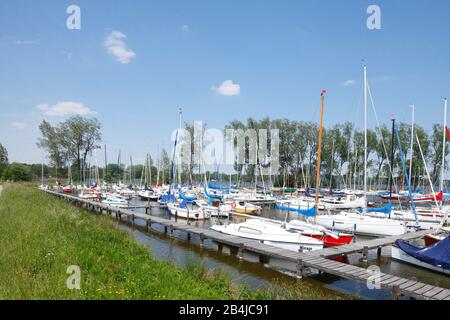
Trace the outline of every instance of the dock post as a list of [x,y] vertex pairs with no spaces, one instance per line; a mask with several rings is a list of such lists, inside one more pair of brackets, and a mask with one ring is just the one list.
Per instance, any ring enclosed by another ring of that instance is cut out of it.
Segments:
[[380,258],[382,253],[382,248],[380,245],[377,249],[377,257]]
[[396,285],[392,287],[392,299],[395,300],[399,300],[401,296],[401,291],[399,286],[397,285]]
[[223,249],[223,244],[219,243],[217,244],[218,246],[218,250],[220,253]]
[[190,241],[191,239],[191,233],[189,232],[187,232],[187,241]]
[[297,262],[297,275],[299,279],[302,279],[305,273],[303,261],[299,259]]
[[168,232],[167,227],[167,226],[164,226],[164,233],[167,234],[167,230]]
[[203,233],[201,233],[199,234],[200,240],[200,247],[203,247],[204,245],[204,240],[205,238]]
[[133,214],[132,213],[131,218],[132,225],[134,228],[135,222],[135,215]]
[[364,246],[363,251],[363,262],[367,262],[368,260],[368,252],[369,250],[367,246]]
[[170,233],[173,234],[174,228],[172,224],[169,226]]
[[244,250],[244,244],[240,243],[242,244],[239,244],[238,254],[237,255],[240,260],[244,259],[243,258]]
[[270,257],[262,254],[260,254],[259,257],[259,262],[263,264],[269,263],[270,261]]

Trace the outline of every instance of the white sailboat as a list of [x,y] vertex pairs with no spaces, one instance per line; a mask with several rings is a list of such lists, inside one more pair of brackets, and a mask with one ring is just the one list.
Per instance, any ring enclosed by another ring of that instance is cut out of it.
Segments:
[[107,196],[105,200],[102,201],[103,204],[106,204],[113,207],[123,208],[127,208],[129,206],[129,202],[126,200],[122,198],[116,196],[110,195],[112,196]]
[[201,207],[197,206],[192,203],[186,203],[184,201],[180,202],[168,202],[167,207],[169,210],[171,215],[176,216],[174,217],[181,218],[191,220],[205,220],[209,219],[209,215]]
[[380,219],[373,217],[366,216],[367,210],[367,203],[366,199],[367,191],[367,88],[367,67],[364,65],[364,115],[365,131],[364,140],[365,146],[364,153],[364,194],[363,198],[364,202],[362,214],[350,212],[343,212],[333,215],[330,214],[317,216],[315,218],[316,223],[329,229],[344,232],[352,232],[356,234],[360,234],[370,236],[385,236],[400,235],[406,233],[407,229],[405,223],[400,221],[385,219]]
[[240,223],[234,223],[226,225],[215,225],[210,228],[214,230],[223,233],[248,239],[256,240],[268,245],[298,252],[301,251],[309,252],[310,251],[319,250],[323,248],[323,242],[314,238],[301,235],[299,232],[292,232],[283,228],[281,224],[278,225],[270,223],[257,219],[248,219],[247,221]]

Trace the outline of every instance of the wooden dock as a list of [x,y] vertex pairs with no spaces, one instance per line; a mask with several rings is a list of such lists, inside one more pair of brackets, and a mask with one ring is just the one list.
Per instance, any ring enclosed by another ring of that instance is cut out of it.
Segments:
[[271,258],[280,259],[296,263],[298,277],[306,275],[307,267],[343,278],[376,285],[391,292],[394,299],[404,296],[408,296],[416,299],[437,300],[450,300],[450,290],[420,282],[383,273],[374,274],[371,270],[331,260],[328,257],[341,256],[361,252],[366,259],[369,250],[376,249],[380,255],[382,246],[390,245],[398,239],[405,240],[419,238],[432,232],[428,230],[410,233],[401,236],[382,238],[348,245],[337,248],[331,248],[310,252],[296,252],[264,244],[257,241],[245,239],[220,233],[216,231],[197,227],[188,224],[140,213],[125,209],[109,206],[96,201],[81,199],[75,196],[47,190],[47,193],[94,211],[100,213],[104,213],[121,220],[125,217],[128,222],[134,224],[136,218],[145,221],[148,229],[153,224],[164,226],[164,232],[172,233],[176,230],[186,232],[188,241],[193,234],[199,237],[201,246],[208,239],[216,243],[221,251],[224,245],[229,247],[231,252],[243,259],[245,251],[259,256],[261,262],[266,262]]

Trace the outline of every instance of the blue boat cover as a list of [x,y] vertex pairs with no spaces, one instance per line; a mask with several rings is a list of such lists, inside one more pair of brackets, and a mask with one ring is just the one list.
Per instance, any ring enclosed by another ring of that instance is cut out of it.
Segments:
[[227,190],[231,188],[228,186],[221,185],[217,185],[212,183],[208,183],[208,188],[213,189],[223,190]]
[[221,200],[222,198],[222,196],[220,195],[210,194],[208,193],[206,187],[204,190],[205,195],[209,198]]
[[190,203],[190,201],[184,200],[180,203],[179,208],[186,208],[187,203]]
[[302,214],[302,215],[311,217],[316,215],[316,209],[317,208],[313,207],[307,210],[298,209],[297,212],[297,213]]
[[307,210],[293,208],[291,207],[279,205],[276,205],[275,208],[276,209],[284,211],[297,212],[295,213],[301,214],[307,216],[314,216],[316,215],[316,211],[314,206]]
[[193,202],[191,201],[197,200],[197,197],[189,197],[185,195],[184,194],[181,189],[178,190],[179,196],[180,198],[188,202]]
[[398,247],[406,253],[417,259],[421,261],[443,269],[450,270],[450,236],[428,247],[424,248],[418,248],[402,240],[397,240],[395,243]]
[[[378,212],[388,214],[390,214],[392,210],[392,204],[390,201],[385,207],[373,208],[367,208],[367,212],[369,213],[374,212]],[[358,212],[362,213],[363,211],[363,209],[362,208],[358,208]]]
[[176,202],[176,199],[174,195],[172,194],[165,194],[161,197],[160,202],[161,203]]

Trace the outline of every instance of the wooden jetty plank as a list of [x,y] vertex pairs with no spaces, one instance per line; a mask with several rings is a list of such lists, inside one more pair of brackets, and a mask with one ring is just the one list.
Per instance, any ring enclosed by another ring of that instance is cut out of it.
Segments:
[[435,286],[431,285],[425,285],[425,286],[415,291],[415,294],[422,295],[431,290],[435,288]]
[[424,294],[425,297],[430,298],[431,298],[444,290],[446,290],[440,287],[436,287],[431,290],[425,293]]
[[408,288],[407,289],[408,292],[414,292],[419,289],[424,287],[426,284],[420,282],[416,282],[418,283]]
[[[354,243],[338,247],[338,253],[343,254],[348,254],[355,253],[361,251],[366,247],[370,250],[385,246],[392,245],[396,240],[400,239],[405,240],[409,240],[419,238],[434,232],[431,230],[422,230],[415,232],[407,233],[402,235],[380,238],[366,241],[359,243]],[[335,252],[328,248],[320,250],[314,252],[314,255],[327,256],[332,256],[336,254]]]
[[389,284],[391,286],[400,286],[400,285],[405,283],[411,280],[403,278],[401,278],[399,279],[399,280]]
[[407,289],[413,286],[414,285],[415,285],[419,282],[412,280],[409,281],[399,286],[400,289]]
[[380,283],[382,285],[389,286],[393,283],[401,279],[401,278],[392,275],[391,277],[384,280],[381,280]]
[[448,297],[450,297],[450,290],[448,289],[444,289],[444,290],[433,296],[432,298],[438,300],[443,300]]

